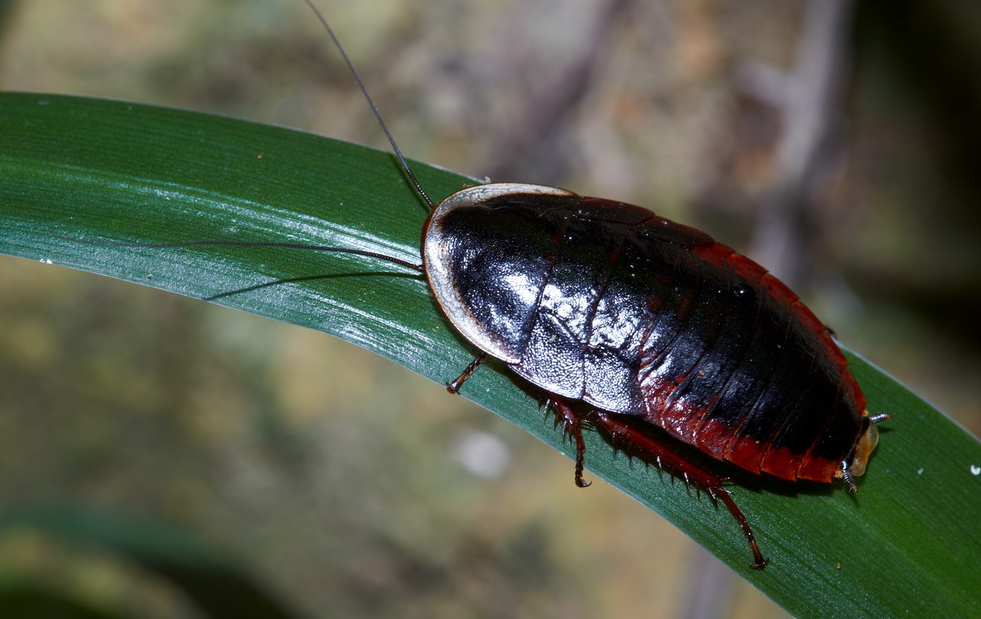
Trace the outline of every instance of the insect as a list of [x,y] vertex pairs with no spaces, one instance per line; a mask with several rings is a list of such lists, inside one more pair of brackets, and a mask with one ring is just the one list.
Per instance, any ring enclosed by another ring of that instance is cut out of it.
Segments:
[[304,0],[323,24],[356,81],[415,191],[433,208],[422,230],[421,265],[376,253],[342,247],[265,243],[240,243],[348,253],[391,262],[422,274],[450,325],[478,350],[475,360],[446,386],[455,394],[488,357],[503,363],[512,373],[534,385],[576,447],[575,482],[584,488],[585,426],[601,430],[618,445],[652,461],[724,503],[741,528],[753,554],[752,568],[763,569],[767,564],[749,524],[719,476],[678,449],[679,441],[710,457],[757,475],[829,483],[839,479],[854,490],[854,478],[863,474],[878,437],[877,424],[889,415],[869,415],[860,389],[825,326],[789,290],[762,267],[700,231],[670,221],[640,207],[539,185],[494,183],[465,188],[436,203],[429,198],[401,152],[342,45],[312,0]]

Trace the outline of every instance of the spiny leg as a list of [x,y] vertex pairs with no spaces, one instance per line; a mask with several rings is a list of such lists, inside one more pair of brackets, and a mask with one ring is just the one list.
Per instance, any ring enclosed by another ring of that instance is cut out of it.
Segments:
[[549,393],[545,407],[554,410],[556,417],[556,425],[562,423],[564,434],[574,440],[576,445],[575,476],[575,482],[578,487],[585,488],[592,484],[583,479],[585,444],[582,434],[582,417],[574,411],[562,397]]
[[659,467],[682,478],[685,482],[706,490],[710,497],[723,502],[743,531],[754,557],[753,569],[761,570],[766,567],[768,560],[763,557],[748,521],[724,486],[721,478],[676,452],[671,448],[670,437],[643,431],[625,422],[622,415],[601,411],[594,411],[589,417],[589,422],[607,432],[615,441],[620,442],[635,452],[653,460]]

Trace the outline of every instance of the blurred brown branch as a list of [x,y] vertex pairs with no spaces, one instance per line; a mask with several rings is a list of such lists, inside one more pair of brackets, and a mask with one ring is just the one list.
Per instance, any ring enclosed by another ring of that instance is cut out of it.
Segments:
[[815,211],[820,179],[831,163],[831,148],[841,124],[843,86],[851,69],[846,43],[852,11],[852,0],[812,0],[807,4],[795,65],[789,74],[779,77],[757,65],[749,65],[743,74],[751,92],[779,108],[782,113],[782,133],[777,144],[773,179],[764,197],[752,250],[753,256],[793,288],[810,268],[808,262],[812,254]]

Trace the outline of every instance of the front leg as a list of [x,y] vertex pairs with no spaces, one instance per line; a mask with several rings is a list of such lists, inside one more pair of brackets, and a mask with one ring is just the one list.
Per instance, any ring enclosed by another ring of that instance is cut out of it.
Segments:
[[457,378],[445,384],[447,391],[454,395],[459,394],[459,391],[463,384],[476,370],[485,360],[488,354],[481,352],[476,356]]

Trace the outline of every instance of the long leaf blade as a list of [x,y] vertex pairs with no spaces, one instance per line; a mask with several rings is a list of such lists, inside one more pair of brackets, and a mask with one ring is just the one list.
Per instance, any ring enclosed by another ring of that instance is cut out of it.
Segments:
[[[335,244],[418,261],[419,232],[426,213],[386,153],[288,130],[193,113],[115,102],[44,95],[1,94],[0,107],[0,252],[90,271],[200,298],[241,290],[215,300],[220,304],[331,333],[385,356],[440,383],[455,376],[473,354],[443,321],[421,278],[389,264],[350,256],[281,249],[214,245],[160,248],[122,246],[107,243],[169,243],[210,239]],[[857,496],[832,487],[779,485],[753,479],[733,487],[733,494],[753,524],[772,566],[761,573],[748,570],[749,553],[729,514],[654,471],[628,461],[592,434],[586,463],[593,472],[665,516],[792,613],[801,616],[850,616],[917,615],[978,616],[981,585],[981,530],[976,517],[981,511],[981,449],[976,439],[880,371],[853,356],[857,376],[874,411],[893,414]],[[561,451],[569,451],[561,436],[541,414],[536,399],[494,366],[476,373],[463,394],[512,421]],[[433,196],[442,196],[473,180],[417,163],[416,172]]]

